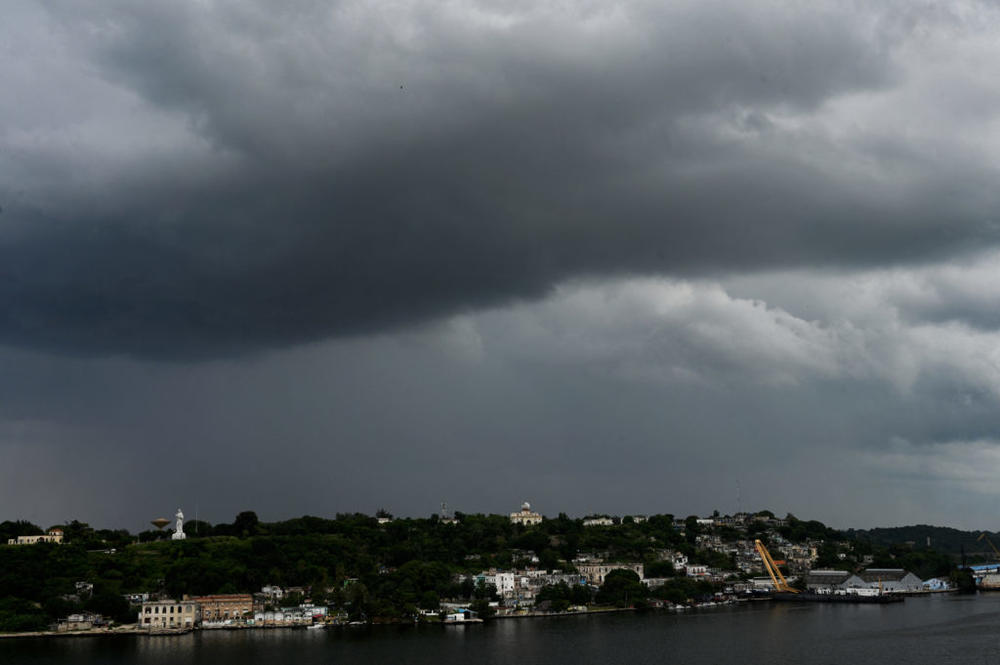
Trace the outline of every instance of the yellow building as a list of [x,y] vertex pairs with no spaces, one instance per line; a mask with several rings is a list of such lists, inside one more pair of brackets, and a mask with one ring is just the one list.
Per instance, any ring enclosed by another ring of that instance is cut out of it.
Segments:
[[48,542],[61,544],[63,540],[63,531],[57,528],[53,528],[43,535],[21,536],[14,538],[8,540],[8,545],[27,545],[36,544],[40,542]]
[[138,616],[138,622],[142,628],[192,628],[200,622],[200,610],[197,602],[190,600],[184,600],[178,601],[170,599],[155,601],[147,601],[143,603]]

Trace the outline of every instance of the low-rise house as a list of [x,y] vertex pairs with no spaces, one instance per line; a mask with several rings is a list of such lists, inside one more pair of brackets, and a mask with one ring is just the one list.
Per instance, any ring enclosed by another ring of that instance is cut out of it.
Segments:
[[144,602],[151,600],[151,594],[148,592],[143,592],[141,593],[135,593],[123,594],[123,597],[128,601],[130,605],[140,605]]
[[444,615],[443,622],[446,623],[454,623],[477,622],[479,621],[477,613],[475,611],[466,608],[450,613]]
[[296,609],[300,610],[305,617],[313,619],[324,619],[328,614],[329,610],[327,606],[318,606],[311,603],[303,603]]
[[719,536],[710,534],[701,534],[695,537],[696,545],[703,548],[719,551],[723,548],[723,541]]
[[260,593],[269,601],[275,603],[279,602],[284,598],[285,594],[284,590],[280,586],[272,585],[267,585],[262,587]]
[[307,625],[312,622],[312,617],[307,615],[299,608],[281,608],[283,609],[255,612],[253,619],[253,623],[257,626],[286,626]]
[[305,625],[325,621],[329,614],[329,608],[325,606],[319,606],[309,603],[304,603],[298,606],[286,607],[275,610],[256,610],[252,617],[253,624],[259,626],[284,626]]
[[672,581],[675,578],[671,578],[645,578],[641,581],[644,585],[651,589],[659,588]]
[[194,600],[185,599],[179,601],[171,599],[148,601],[143,602],[138,615],[138,624],[144,628],[192,628],[201,623],[200,605]]
[[922,584],[923,588],[928,591],[942,591],[951,589],[949,581],[941,578],[932,578],[924,581]]
[[56,626],[57,632],[65,632],[91,630],[96,627],[102,626],[108,624],[101,615],[90,613],[75,613],[59,621]]

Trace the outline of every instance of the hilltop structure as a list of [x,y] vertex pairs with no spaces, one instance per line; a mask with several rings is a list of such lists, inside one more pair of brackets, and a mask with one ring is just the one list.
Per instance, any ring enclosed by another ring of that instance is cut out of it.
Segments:
[[522,504],[521,511],[510,513],[510,521],[515,524],[525,525],[527,526],[540,524],[543,518],[539,513],[531,511],[530,502],[526,501]]
[[42,535],[19,536],[15,538],[8,539],[8,545],[27,545],[36,544],[40,542],[45,542],[61,544],[63,540],[63,531],[58,528],[50,528],[46,534]]
[[172,540],[183,540],[187,537],[183,529],[184,514],[179,507],[176,516],[176,527],[174,532],[171,536]]

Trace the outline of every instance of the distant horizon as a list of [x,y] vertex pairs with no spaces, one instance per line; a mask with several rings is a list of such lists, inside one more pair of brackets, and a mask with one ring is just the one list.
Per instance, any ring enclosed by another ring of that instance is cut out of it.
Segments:
[[[761,509],[741,512],[752,515],[770,511],[779,519],[784,519],[790,514],[802,521],[818,521],[831,528],[841,531],[865,531],[925,526],[936,528],[944,528],[973,533],[981,532],[1000,533],[1000,527],[996,531],[988,528],[967,528],[945,524],[935,524],[924,522],[915,522],[903,524],[879,524],[872,526],[839,526],[811,516],[798,514],[793,511],[780,512],[761,507]],[[150,520],[164,518],[171,521],[162,531],[173,531],[173,513],[150,517],[146,525],[138,529],[125,525],[107,526],[77,517],[62,521],[43,523],[21,517],[9,518],[0,517],[0,521],[27,521],[43,529],[66,525],[75,520],[96,529],[126,530],[133,534],[157,530]],[[348,515],[362,515],[374,518],[381,507],[370,511],[358,510],[345,510],[326,515],[308,512],[275,518],[266,518],[253,509],[246,509],[256,514],[261,523],[278,523],[305,517],[335,520],[339,514]],[[581,514],[565,513],[570,519],[579,520],[592,516],[607,516],[613,518],[623,518],[627,516],[640,516],[671,515],[676,519],[685,519],[689,517],[712,518],[712,511],[703,514],[662,512],[642,512],[620,513],[594,511]],[[227,518],[211,520],[185,511],[185,524],[193,520],[198,520],[212,525],[231,524],[240,511]],[[393,519],[429,519],[439,515],[437,511],[423,515],[397,513],[387,508]],[[449,507],[449,512],[473,515],[502,516],[506,517],[515,510],[506,512],[466,511]],[[551,519],[557,518],[560,513],[548,514],[541,511],[542,518]],[[738,513],[720,511],[720,517],[732,516]]]

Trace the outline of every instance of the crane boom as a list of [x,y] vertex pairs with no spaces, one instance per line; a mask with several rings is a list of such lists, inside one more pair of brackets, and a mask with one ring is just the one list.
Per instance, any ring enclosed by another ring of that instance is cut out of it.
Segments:
[[772,580],[776,591],[783,592],[798,593],[798,590],[791,587],[778,567],[767,549],[759,539],[755,541],[755,547],[763,563],[765,569]]
[[980,541],[985,539],[986,541],[997,555],[998,559],[1000,559],[1000,551],[988,537],[986,532],[982,532],[976,541]]

